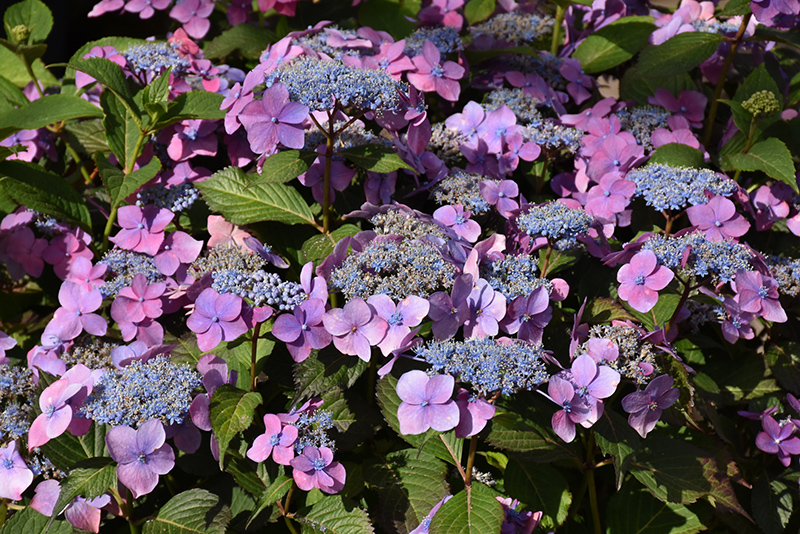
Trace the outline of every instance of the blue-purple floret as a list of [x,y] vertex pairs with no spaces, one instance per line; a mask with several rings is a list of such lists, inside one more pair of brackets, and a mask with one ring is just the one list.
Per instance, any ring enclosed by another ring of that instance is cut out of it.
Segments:
[[727,197],[733,194],[738,188],[737,184],[726,176],[708,169],[704,169],[685,167],[677,167],[656,163],[631,171],[626,175],[626,179],[633,181],[636,185],[634,196],[643,198],[647,204],[660,211],[665,210],[681,210],[692,205],[705,204],[709,201],[705,194],[706,189],[714,194]]
[[[675,271],[698,277],[712,276],[722,282],[731,282],[738,270],[753,271],[754,267],[751,262],[754,254],[750,248],[745,245],[730,240],[722,241],[711,241],[701,232],[694,232],[679,237],[671,236],[654,235],[644,243],[643,249],[653,251],[657,258],[659,263]],[[684,260],[684,251],[690,247],[685,266],[681,267]]]
[[567,250],[578,246],[578,236],[587,234],[594,219],[583,210],[570,208],[559,202],[551,202],[543,204],[531,206],[523,210],[516,218],[516,224],[521,231],[534,238],[539,237],[545,237],[559,250]]

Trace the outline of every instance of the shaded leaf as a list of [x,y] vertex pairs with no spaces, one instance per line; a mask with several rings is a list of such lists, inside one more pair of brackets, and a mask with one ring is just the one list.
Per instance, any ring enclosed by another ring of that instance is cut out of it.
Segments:
[[657,148],[651,156],[647,163],[659,163],[677,167],[682,166],[697,168],[702,168],[707,167],[704,158],[703,153],[699,150],[683,144],[677,143],[668,143]]
[[101,120],[87,120],[66,125],[66,130],[75,137],[87,153],[102,152],[109,152],[110,150],[105,135],[105,129]]
[[416,173],[416,171],[404,161],[400,157],[392,148],[381,145],[361,145],[363,146],[354,147],[338,153],[346,158],[353,164],[366,170],[378,173],[387,173],[401,169],[406,169]]
[[464,7],[464,15],[469,25],[484,21],[491,16],[495,9],[496,0],[469,0]]
[[613,320],[633,320],[635,319],[623,306],[613,299],[605,297],[599,297],[592,300],[586,309],[582,318],[582,322],[593,324],[609,323]]
[[739,15],[744,15],[751,13],[750,4],[750,0],[729,0],[725,5],[723,9],[716,13],[716,17],[724,16],[725,17],[729,17]]
[[205,91],[192,91],[181,94],[169,103],[168,110],[154,127],[155,131],[184,120],[201,119],[213,120],[223,119],[225,115],[225,111],[220,110],[220,106],[224,98],[222,95]]
[[215,391],[210,403],[210,412],[212,427],[219,446],[219,464],[222,469],[224,459],[229,443],[235,435],[247,429],[252,422],[256,407],[262,403],[262,396],[258,393],[245,391],[228,384],[224,384]]
[[537,464],[517,461],[512,457],[509,461],[505,474],[504,483],[505,492],[525,504],[528,510],[537,511],[542,511],[544,515],[540,523],[542,530],[554,530],[566,520],[572,498],[567,481],[558,469],[545,464]]
[[641,448],[642,440],[638,433],[630,426],[625,418],[613,411],[606,409],[602,417],[594,426],[596,443],[602,452],[607,455],[611,455],[614,461],[616,488],[620,489],[629,465],[634,456]]
[[366,511],[360,508],[355,504],[339,495],[325,495],[311,506],[298,511],[292,518],[303,525],[303,532],[318,532],[328,534],[339,534],[360,533],[369,534],[375,532]]
[[608,525],[607,534],[693,534],[707,528],[691,510],[681,504],[660,502],[652,497],[646,490],[637,488],[633,489],[627,485],[622,491],[613,495],[609,502],[606,514]]
[[105,114],[103,124],[108,145],[124,169],[132,169],[135,161],[141,152],[140,139],[142,132],[140,126],[131,114],[124,106],[120,100],[110,93],[105,92],[100,95],[100,103]]
[[498,533],[505,516],[502,506],[487,487],[474,481],[471,486],[458,493],[441,507],[433,518],[430,528],[431,533],[439,534]]
[[28,506],[12,515],[4,524],[0,529],[0,533],[5,534],[73,534],[73,528],[71,524],[64,519],[53,521],[51,525],[49,517],[42,514]]
[[108,457],[105,442],[106,426],[94,423],[86,435],[78,437],[67,432],[41,446],[42,453],[60,470],[67,472],[80,462],[97,457]]
[[773,178],[784,182],[797,192],[798,188],[795,176],[795,168],[791,153],[783,142],[775,138],[768,138],[753,145],[747,153],[733,154],[729,156],[729,161],[735,168],[745,171],[761,171]]
[[603,71],[616,66],[630,59],[643,48],[647,45],[650,34],[656,29],[651,16],[628,16],[620,19],[591,33],[577,48],[571,57],[580,60],[583,71],[590,74]]
[[222,59],[236,51],[240,51],[243,56],[251,58],[257,58],[268,44],[277,40],[274,32],[267,29],[246,24],[237,24],[214,38],[205,48],[205,59]]
[[307,171],[310,166],[320,155],[315,152],[302,151],[294,150],[287,150],[269,156],[264,161],[260,175],[250,175],[251,179],[246,186],[248,188],[261,183],[266,183],[283,184],[292,180]]
[[315,221],[312,213],[305,201],[296,189],[280,184],[264,183],[247,187],[249,180],[242,170],[236,167],[227,167],[196,185],[212,210],[222,213],[229,222],[240,225],[263,221],[274,221],[290,224],[313,224]]
[[305,241],[301,247],[302,259],[300,263],[305,263],[309,261],[319,264],[332,253],[335,245],[339,241],[345,237],[355,235],[362,230],[353,224],[345,224],[327,235],[315,235]]
[[35,130],[57,122],[80,118],[98,118],[103,116],[102,111],[95,106],[77,96],[57,94],[38,99],[23,106],[0,114],[0,138],[5,138],[21,130]]
[[398,40],[410,34],[416,27],[415,23],[405,17],[415,18],[420,6],[420,0],[371,0],[367,2],[363,2],[359,5],[358,18],[361,25],[370,27],[376,30],[381,30],[389,32]]
[[88,459],[79,463],[79,467],[72,469],[66,479],[62,480],[60,484],[61,491],[54,507],[51,521],[64,510],[67,505],[72,502],[75,497],[81,496],[88,500],[93,499],[109,491],[116,489],[117,485],[116,463],[110,458],[101,457]]
[[752,498],[752,507],[754,519],[759,528],[766,534],[783,534],[793,512],[793,504],[792,491],[783,481],[777,480],[770,481],[765,472],[753,485]]
[[294,482],[292,478],[282,475],[277,477],[269,487],[265,489],[259,498],[255,508],[252,512],[248,521],[247,526],[249,526],[256,517],[265,509],[273,505],[284,497],[292,486]]
[[122,170],[110,164],[109,160],[103,155],[98,153],[94,156],[96,164],[111,200],[111,206],[118,206],[129,196],[134,193],[143,185],[155,177],[161,169],[161,165],[160,161],[157,157],[153,157],[147,164],[128,174],[124,174]]
[[569,450],[560,442],[555,441],[548,437],[518,416],[510,413],[498,413],[491,421],[490,431],[485,440],[495,447],[512,452],[531,453],[526,459],[542,463],[549,463],[561,459],[574,457]]
[[108,59],[96,57],[92,58],[82,59],[72,62],[70,66],[94,78],[103,85],[118,98],[136,124],[141,129],[142,125],[141,120],[141,111],[134,98],[134,91],[129,82],[125,77],[120,66]]
[[156,517],[146,522],[143,527],[143,534],[225,534],[227,525],[231,519],[231,513],[229,508],[221,502],[219,496],[202,489],[193,489],[181,493],[173,497],[159,510]]
[[722,35],[700,32],[679,33],[660,45],[647,47],[641,52],[639,62],[637,67],[638,75],[643,77],[652,76],[663,77],[683,74],[698,66],[715,52],[718,46],[724,39]]
[[329,353],[324,356],[312,352],[311,356],[305,360],[294,365],[294,379],[296,387],[298,403],[332,389],[349,389],[367,368],[367,363],[358,358],[337,353]]

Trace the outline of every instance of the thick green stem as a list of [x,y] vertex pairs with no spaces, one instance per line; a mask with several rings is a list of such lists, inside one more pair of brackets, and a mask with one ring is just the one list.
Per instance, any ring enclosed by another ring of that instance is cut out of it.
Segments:
[[565,14],[565,9],[562,5],[558,4],[555,18],[555,22],[551,42],[551,46],[550,51],[552,55],[557,55],[559,47],[561,43],[561,36],[560,34]]
[[132,173],[137,160],[141,153],[144,142],[147,137],[143,131],[140,134],[134,147],[134,151],[129,161],[126,161],[126,165],[124,171],[126,175]]
[[[752,147],[754,143],[757,126],[757,122],[755,116],[751,121],[746,144],[743,153],[747,154]],[[734,175],[733,180],[737,183],[741,175],[742,171],[741,169],[737,169]]]
[[251,357],[250,380],[250,387],[251,391],[256,391],[257,381],[256,367],[257,361],[257,350],[260,331],[262,323],[258,323],[255,325],[251,345]]
[[719,104],[719,100],[722,94],[724,88],[724,84],[736,53],[743,39],[743,37],[752,15],[751,13],[747,13],[743,18],[739,28],[731,43],[731,47],[724,61],[717,84],[716,84],[709,111],[702,140],[703,146],[707,148],[712,136],[714,124]]
[[471,486],[472,473],[477,449],[478,440],[477,435],[471,437],[466,469],[466,476],[467,478],[465,482],[466,486]]

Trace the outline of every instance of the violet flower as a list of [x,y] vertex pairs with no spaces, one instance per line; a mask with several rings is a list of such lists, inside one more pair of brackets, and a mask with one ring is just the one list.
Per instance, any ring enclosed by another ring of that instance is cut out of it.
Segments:
[[470,313],[469,319],[464,323],[464,333],[466,337],[474,337],[479,338],[496,335],[499,330],[499,322],[506,315],[506,298],[499,292],[494,290],[485,279],[478,279],[477,283],[467,298],[467,303]]
[[303,123],[309,115],[309,108],[301,104],[289,101],[289,94],[286,86],[277,82],[265,91],[262,100],[251,102],[245,106],[239,115],[239,119],[246,129],[251,148],[256,154],[271,154],[279,143],[288,148],[301,149],[305,143]]
[[285,342],[294,362],[300,362],[308,358],[312,349],[317,350],[324,348],[331,343],[332,337],[322,324],[325,313],[325,302],[318,299],[309,299],[295,307],[292,313],[281,314],[275,321],[272,330],[273,335],[280,340]]
[[750,227],[750,223],[741,215],[736,212],[735,206],[732,201],[722,196],[715,196],[706,204],[700,204],[689,207],[686,211],[692,225],[697,226],[706,236],[711,241],[720,241],[731,238],[737,238],[746,234]]
[[62,283],[59,293],[59,301],[62,306],[56,310],[53,317],[48,326],[52,328],[54,333],[62,340],[70,340],[75,338],[84,330],[95,336],[104,336],[107,330],[106,320],[96,313],[92,313],[102,305],[102,296],[98,290],[86,291],[77,284],[68,281]]
[[378,345],[385,357],[401,346],[413,327],[418,326],[427,315],[429,310],[429,304],[427,300],[413,295],[409,295],[396,304],[387,295],[371,295],[367,301],[373,308],[379,317],[387,322],[387,329],[384,338]]
[[[101,509],[109,503],[111,498],[107,493],[93,499],[87,500],[79,495],[69,503],[64,510],[64,516],[73,527],[98,534],[103,513]],[[60,493],[59,481],[54,479],[41,481],[35,488],[35,494],[30,504],[31,508],[47,516],[52,515]]]
[[154,256],[153,261],[160,273],[166,276],[172,276],[177,271],[181,264],[188,264],[196,260],[202,249],[203,245],[202,241],[195,240],[187,233],[181,231],[177,231],[169,234],[165,239],[158,253]]
[[779,301],[778,284],[772,277],[763,275],[756,271],[749,271],[739,270],[734,277],[734,288],[736,292],[740,310],[746,312],[757,313],[766,320],[774,322],[787,322],[787,317]]
[[199,296],[195,302],[194,311],[187,321],[188,328],[197,334],[198,346],[202,352],[208,351],[218,346],[221,341],[230,341],[247,332],[248,328],[242,316],[242,310],[243,300],[237,294],[220,294],[212,288],[206,288]]
[[342,308],[336,308],[328,311],[322,318],[325,329],[333,336],[333,342],[336,348],[344,354],[355,355],[365,361],[369,361],[371,353],[371,346],[376,345],[382,341],[388,328],[387,322],[375,313],[374,309],[359,296],[350,301]]
[[541,343],[544,328],[552,318],[552,309],[549,304],[550,300],[546,287],[538,287],[530,295],[517,297],[509,304],[506,316],[501,323],[502,330],[510,334],[517,334],[518,338],[534,343]]
[[93,265],[91,260],[79,255],[72,262],[67,275],[66,280],[77,284],[82,287],[84,291],[88,292],[106,284],[103,278],[107,271],[108,267],[105,263],[100,263]]
[[333,461],[333,453],[329,447],[317,447],[307,446],[300,455],[291,460],[290,464],[293,468],[293,477],[296,484],[301,490],[306,491],[317,488],[326,493],[333,494],[337,493],[343,489],[346,478],[345,468],[341,463]]
[[538,525],[543,515],[542,511],[533,512],[531,511],[520,512],[516,509],[520,504],[519,500],[497,496],[495,497],[501,504],[505,513],[505,518],[501,528],[500,534],[531,534]]
[[84,386],[79,383],[74,383],[66,378],[61,378],[43,390],[39,400],[41,412],[32,423],[28,435],[28,447],[29,451],[46,443],[51,439],[58,437],[66,431],[72,420],[74,409],[66,402],[79,392]]
[[169,14],[170,17],[182,23],[184,29],[189,36],[195,39],[202,39],[206,34],[210,27],[210,22],[208,18],[214,10],[214,0],[183,0],[173,7]]
[[663,410],[671,406],[678,398],[680,394],[678,388],[673,388],[674,380],[668,375],[661,375],[651,380],[644,390],[631,393],[621,400],[623,409],[630,414],[628,420],[630,425],[644,438],[654,428],[660,417]]
[[472,275],[467,274],[459,276],[455,279],[450,295],[444,292],[437,292],[429,297],[430,308],[428,314],[433,321],[432,332],[436,340],[444,340],[454,336],[460,326],[464,324],[469,317],[469,307],[466,302],[472,290]]
[[617,281],[621,284],[618,290],[619,297],[627,302],[634,309],[642,313],[650,311],[658,301],[658,291],[664,289],[674,277],[674,273],[665,266],[659,266],[655,254],[649,250],[642,250],[633,256],[628,264],[622,266],[617,275]]
[[481,432],[485,427],[488,421],[495,415],[496,407],[480,397],[471,394],[466,389],[460,388],[455,401],[459,409],[459,421],[454,430],[456,437],[461,438],[473,436]]
[[454,102],[458,100],[460,93],[460,86],[457,80],[461,79],[465,73],[465,68],[452,61],[446,61],[442,64],[440,51],[430,40],[426,40],[422,49],[422,55],[411,58],[417,70],[407,73],[408,82],[422,92],[436,92],[446,100]]
[[517,183],[512,180],[504,180],[498,183],[490,180],[485,180],[480,183],[479,188],[481,195],[489,205],[493,205],[503,218],[508,218],[511,211],[519,208],[519,204],[514,200],[519,194],[519,189]]
[[761,420],[764,431],[760,432],[756,437],[755,443],[760,450],[772,454],[777,454],[780,461],[786,467],[790,466],[791,456],[800,454],[800,438],[793,436],[795,425],[791,422],[779,423],[770,415],[765,415]]
[[620,375],[616,370],[604,365],[598,366],[590,355],[584,354],[574,360],[570,370],[571,382],[575,388],[575,392],[590,409],[590,415],[586,420],[581,422],[582,426],[589,427],[597,421],[603,412],[603,404],[601,399],[607,398],[615,392],[620,380]]
[[453,206],[446,205],[439,208],[434,211],[433,218],[452,229],[457,236],[473,244],[480,235],[481,229],[480,225],[476,222],[470,219],[470,213],[464,210],[462,204],[457,204]]
[[552,416],[551,423],[556,434],[569,444],[576,436],[575,425],[586,421],[590,415],[590,408],[584,404],[582,399],[576,392],[572,384],[566,379],[558,375],[553,375],[548,382],[548,397],[562,408]]
[[33,472],[29,469],[17,449],[18,445],[16,441],[12,441],[3,447],[0,447],[0,498],[15,501],[22,499],[22,492],[26,490],[33,480],[34,476]]
[[122,288],[113,302],[111,308],[112,318],[119,322],[129,322],[138,323],[147,318],[155,319],[162,315],[162,302],[160,298],[166,290],[166,284],[159,282],[149,284],[144,274],[136,274],[131,282],[131,286]]
[[122,249],[135,251],[153,256],[157,254],[164,239],[164,230],[174,217],[174,213],[164,208],[159,208],[154,205],[148,205],[143,208],[134,205],[119,207],[118,214],[118,221],[122,229],[114,236],[109,239]]
[[257,437],[254,441],[252,446],[246,453],[247,457],[256,462],[263,462],[271,455],[275,462],[282,465],[289,465],[294,457],[294,444],[298,436],[298,428],[292,425],[287,425],[283,426],[278,416],[273,414],[265,414],[263,418],[265,426],[265,432]]
[[436,375],[430,378],[425,372],[418,370],[412,370],[402,375],[398,381],[396,388],[397,393],[401,401],[397,414],[401,435],[420,434],[431,428],[440,432],[445,432],[454,428],[459,423],[459,408],[451,398],[456,380],[451,375]]
[[739,338],[746,339],[753,339],[755,334],[750,322],[755,318],[755,314],[741,310],[738,303],[738,298],[734,298],[726,297],[724,303],[727,318],[721,323],[721,328],[724,339],[730,343],[735,343]]
[[134,498],[150,493],[158,485],[159,476],[170,472],[174,466],[175,460],[174,452],[170,446],[165,444],[166,434],[162,424],[157,418],[144,423],[136,430],[127,426],[116,426],[107,433],[105,440],[110,456],[118,463],[117,474],[119,481],[133,492]]

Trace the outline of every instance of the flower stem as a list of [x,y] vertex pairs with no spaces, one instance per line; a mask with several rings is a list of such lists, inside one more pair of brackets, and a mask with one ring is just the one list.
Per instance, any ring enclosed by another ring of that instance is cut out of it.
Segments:
[[5,523],[7,516],[7,511],[8,509],[7,504],[7,500],[3,498],[4,499],[0,499],[0,527],[2,527]]
[[544,260],[540,274],[540,278],[545,278],[549,265],[553,247],[549,242],[548,247]]
[[367,402],[371,407],[374,403],[376,382],[377,370],[377,364],[375,358],[371,357],[369,363],[368,371],[367,396]]
[[565,9],[561,4],[557,4],[554,27],[551,42],[550,54],[557,55],[559,47],[561,43],[561,38],[560,33],[565,14]]
[[590,505],[592,516],[594,534],[602,534],[602,529],[600,519],[596,483],[594,473],[595,441],[593,431],[589,430],[589,434],[587,448],[586,465],[587,469],[586,473],[587,487],[589,493]]
[[733,61],[733,59],[743,39],[744,34],[749,23],[752,13],[747,13],[743,18],[739,28],[734,38],[729,51],[724,61],[717,84],[716,84],[709,111],[702,140],[702,145],[706,148],[711,139],[714,124],[719,104],[719,100],[722,94],[727,76]]
[[[746,145],[742,153],[744,154],[748,153],[754,143],[757,124],[755,117],[751,120]],[[738,181],[741,175],[742,171],[741,169],[737,169],[734,175],[733,180],[738,183]]]
[[477,449],[478,442],[477,435],[471,437],[467,463],[466,470],[466,477],[465,483],[467,486],[471,486],[471,480],[474,463]]
[[329,111],[327,143],[326,144],[324,176],[323,185],[324,189],[323,194],[323,233],[326,234],[330,233],[330,188],[332,160],[334,149],[335,134],[334,127],[334,113]]
[[254,328],[253,336],[251,342],[251,357],[250,380],[251,391],[256,391],[257,381],[256,369],[257,357],[257,349],[259,336],[262,323],[257,323]]
[[451,457],[454,461],[456,467],[462,479],[465,483],[465,485],[469,486],[468,478],[462,466],[459,458],[457,458],[449,444],[445,439],[443,434],[439,434],[439,437],[450,454]]
[[108,219],[104,230],[103,237],[102,252],[104,253],[108,250],[109,244],[109,238],[117,215],[118,207],[117,205],[112,206],[108,216]]

